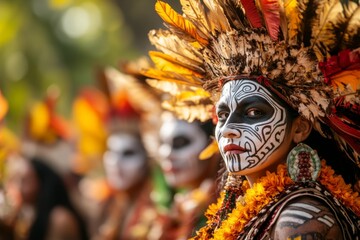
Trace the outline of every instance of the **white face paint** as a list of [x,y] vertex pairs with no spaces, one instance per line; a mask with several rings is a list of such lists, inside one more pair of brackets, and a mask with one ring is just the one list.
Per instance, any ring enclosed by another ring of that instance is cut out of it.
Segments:
[[219,119],[215,132],[221,153],[229,172],[237,172],[241,173],[245,170],[251,169],[256,170],[258,166],[264,164],[280,146],[284,140],[287,125],[286,120],[286,112],[285,108],[275,101],[270,92],[258,83],[250,80],[237,80],[226,83],[223,87],[221,97],[217,105],[216,113]]
[[147,161],[146,154],[141,141],[136,136],[126,133],[117,133],[109,137],[107,143],[108,151],[104,155],[104,166],[107,177],[109,183],[114,189],[121,190],[126,190],[133,186],[143,177],[147,170],[147,166],[146,161]]
[[190,185],[195,181],[199,179],[199,177],[203,175],[206,170],[207,165],[207,161],[200,161],[198,157],[201,152],[207,145],[207,136],[203,130],[195,123],[191,123],[177,119],[173,117],[169,117],[163,121],[160,131],[160,139],[161,143],[159,151],[160,157],[161,157],[160,164],[163,170],[166,180],[171,187],[181,187]]

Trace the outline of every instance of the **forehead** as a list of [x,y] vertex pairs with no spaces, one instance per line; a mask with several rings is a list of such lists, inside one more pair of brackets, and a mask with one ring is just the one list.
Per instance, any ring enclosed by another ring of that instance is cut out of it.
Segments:
[[107,141],[107,145],[110,150],[116,151],[120,151],[127,148],[141,148],[141,143],[140,139],[136,136],[128,133],[118,133],[110,135]]
[[190,123],[183,120],[175,119],[177,118],[173,118],[167,120],[163,122],[160,132],[160,136],[162,140],[171,139],[177,136],[186,136],[190,137],[198,135],[201,131],[201,129],[198,125],[194,123]]
[[235,98],[236,99],[242,99],[249,96],[260,96],[266,99],[274,99],[274,95],[268,91],[265,87],[260,84],[256,82],[251,80],[244,79],[242,80],[235,80],[227,82],[223,87],[221,95],[221,99]]

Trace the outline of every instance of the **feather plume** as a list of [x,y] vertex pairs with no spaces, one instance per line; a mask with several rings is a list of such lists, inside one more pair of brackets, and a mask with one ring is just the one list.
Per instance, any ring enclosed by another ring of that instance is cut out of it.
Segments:
[[200,153],[199,158],[201,160],[206,160],[213,156],[214,154],[219,153],[219,148],[216,140],[214,138],[211,143]]
[[198,50],[193,47],[187,42],[182,40],[175,35],[171,34],[169,31],[159,30],[157,31],[153,30],[148,33],[150,41],[157,49],[161,51],[165,54],[170,55],[178,61],[188,65],[195,71],[203,73],[205,71],[202,67],[202,61],[200,57],[201,56]]
[[278,40],[279,33],[280,27],[280,11],[279,4],[277,0],[257,0],[260,7],[261,7],[266,28],[271,39],[275,41]]
[[201,88],[196,88],[195,90],[191,91],[184,91],[180,93],[176,96],[176,100],[179,101],[190,101],[195,103],[199,103],[204,99],[208,99],[211,97],[210,93],[206,91]]
[[200,0],[180,0],[182,6],[182,10],[186,17],[195,24],[196,22],[196,26],[208,39],[211,38],[211,29],[207,15],[204,7]]
[[329,13],[323,28],[321,34],[317,39],[319,43],[318,46],[323,46],[324,53],[325,52],[329,54],[335,48],[338,41],[338,34],[339,34],[337,25],[343,25],[344,21],[346,21],[344,18],[344,10],[343,5],[339,2],[334,5]]
[[188,65],[187,67],[185,63],[178,64],[180,63],[170,56],[165,54],[161,52],[150,51],[149,54],[150,57],[154,63],[157,69],[165,71],[174,72],[181,74],[188,75],[193,75],[197,77],[202,77],[201,73],[198,73],[189,66]]
[[353,48],[354,46],[359,47],[360,43],[360,8],[358,4],[357,7],[350,19],[346,30],[344,36],[344,40],[343,47],[344,49]]
[[193,23],[183,17],[179,14],[173,9],[172,9],[170,5],[166,3],[161,1],[157,1],[155,5],[155,9],[159,16],[167,23],[174,27],[175,27],[175,29],[185,33],[193,38],[200,43],[205,45],[209,43],[206,39],[199,35],[197,30]]
[[173,82],[165,81],[161,81],[154,79],[146,79],[147,84],[154,88],[159,90],[162,92],[167,93],[173,96],[174,96],[179,93],[183,85],[179,86],[179,85]]
[[263,27],[262,26],[262,22],[261,17],[258,11],[254,0],[240,0],[242,5],[245,10],[246,17],[247,17],[252,27],[257,28]]
[[249,22],[244,13],[239,1],[229,0],[223,0],[219,1],[220,0],[216,1],[218,2],[224,11],[225,16],[230,20],[229,22],[232,28],[239,30],[241,30],[250,26]]
[[[313,24],[312,25],[312,32],[311,47],[315,49],[314,50],[320,60],[325,56],[326,58],[326,51],[327,53],[325,46],[327,45],[328,35],[326,35],[327,28],[329,27],[329,19],[333,19],[334,17],[334,11],[333,10],[339,7],[338,2],[339,4],[339,0],[330,0],[328,1],[321,1],[321,2],[317,10],[317,16],[314,20]],[[323,43],[321,43],[320,38],[327,40]]]
[[229,22],[222,8],[217,2],[217,0],[203,0],[206,7],[210,10],[208,14],[208,18],[209,18],[212,29],[213,36],[217,32],[231,31],[231,27]]
[[298,1],[299,0],[284,0],[284,4],[285,14],[287,22],[287,34],[289,41],[293,40],[296,35],[298,34],[299,28],[301,22],[300,15],[301,17],[301,12],[299,6],[300,5]]
[[353,2],[349,2],[349,4],[345,7],[344,16],[347,19],[340,18],[336,27],[337,28],[339,33],[341,33],[341,36],[339,36],[339,47],[338,45],[339,50],[346,49],[351,46],[351,48],[356,48],[360,46],[360,41],[356,42],[352,41],[353,37],[354,36],[358,35],[359,38],[360,34],[359,36],[360,24],[360,6],[357,4]]
[[202,86],[202,80],[192,75],[184,75],[173,72],[162,71],[154,68],[149,68],[151,69],[146,69],[141,71],[144,75],[150,78],[168,81],[180,84],[191,86]]
[[203,122],[204,122],[212,118],[212,113],[213,105],[211,104],[199,104],[197,105],[189,103],[185,104],[183,103],[164,101],[162,105],[163,108],[168,110],[174,112],[179,119],[183,119],[188,121],[191,122],[197,119]]

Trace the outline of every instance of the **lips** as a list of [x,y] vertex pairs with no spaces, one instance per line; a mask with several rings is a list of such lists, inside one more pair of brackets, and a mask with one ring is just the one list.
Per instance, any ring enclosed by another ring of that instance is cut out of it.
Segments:
[[226,153],[239,154],[247,151],[247,150],[237,145],[233,144],[228,144],[230,145],[226,145],[224,148],[224,152]]

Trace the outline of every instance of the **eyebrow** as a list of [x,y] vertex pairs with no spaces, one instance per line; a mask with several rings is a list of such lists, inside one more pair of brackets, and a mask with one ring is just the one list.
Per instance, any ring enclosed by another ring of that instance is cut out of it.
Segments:
[[228,105],[223,101],[220,102],[219,101],[216,107],[216,109],[222,110],[226,110],[229,109]]

